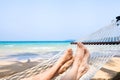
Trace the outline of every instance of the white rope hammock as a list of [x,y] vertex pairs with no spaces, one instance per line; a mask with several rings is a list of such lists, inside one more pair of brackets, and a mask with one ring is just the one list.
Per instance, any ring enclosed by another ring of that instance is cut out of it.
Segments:
[[[81,80],[90,80],[101,67],[110,59],[115,55],[118,54],[120,54],[119,52],[120,50],[120,43],[119,45],[120,39],[120,26],[117,24],[120,24],[119,20],[117,23],[115,22],[106,27],[105,27],[90,35],[89,36],[79,40],[76,42],[80,42],[79,41],[84,43],[87,42],[85,43],[92,42],[90,43],[94,42],[95,44],[87,44],[85,45],[88,49],[90,51],[90,55],[89,62],[88,62],[90,66],[90,68],[87,73],[83,75],[80,79]],[[22,72],[17,73],[5,78],[0,79],[1,80],[19,80],[23,78],[25,78],[41,73],[41,71],[45,70],[53,65],[64,52],[63,50],[62,52],[61,52],[54,56],[50,59],[42,62],[43,63],[40,63],[36,66],[32,68],[26,70]],[[69,70],[69,68],[66,72],[54,78],[53,80],[60,80],[61,76],[62,76]],[[69,48],[73,48],[73,50],[75,50],[75,46],[69,45],[65,50],[69,47]],[[102,42],[109,42],[112,44],[102,44]],[[111,43],[112,41],[113,43],[113,44]],[[99,44],[96,44],[97,42]]]

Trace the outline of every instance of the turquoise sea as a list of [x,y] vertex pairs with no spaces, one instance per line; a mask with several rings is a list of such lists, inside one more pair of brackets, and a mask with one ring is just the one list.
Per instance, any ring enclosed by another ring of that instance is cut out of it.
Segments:
[[22,60],[33,59],[48,58],[52,57],[53,56],[61,51],[65,50],[68,45],[69,45],[71,41],[0,41],[0,60]]

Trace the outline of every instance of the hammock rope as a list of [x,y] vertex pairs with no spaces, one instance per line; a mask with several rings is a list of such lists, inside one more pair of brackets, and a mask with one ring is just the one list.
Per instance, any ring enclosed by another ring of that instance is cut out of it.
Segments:
[[[117,24],[120,24],[120,21],[112,23],[108,26],[103,28],[88,36],[84,38],[77,41],[78,42],[83,42],[90,52],[90,56],[89,61],[90,68],[87,73],[83,75],[80,79],[81,80],[90,80],[95,74],[107,61],[111,59],[114,55],[119,54],[120,48],[120,26]],[[64,52],[65,51],[63,51],[59,52],[59,53],[48,60],[46,60],[40,63],[36,66],[34,66],[34,67],[18,73],[12,75],[4,78],[1,78],[0,80],[19,80],[23,78],[25,78],[41,73],[52,66]],[[61,77],[65,75],[64,74],[68,71],[70,70],[68,69],[67,71],[54,78],[54,80],[60,80]],[[66,50],[68,48],[72,48],[74,52],[76,48],[77,47],[70,45],[64,50]]]

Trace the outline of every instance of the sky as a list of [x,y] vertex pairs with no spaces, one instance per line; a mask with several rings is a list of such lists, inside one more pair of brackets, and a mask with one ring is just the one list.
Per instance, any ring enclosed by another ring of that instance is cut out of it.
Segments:
[[120,0],[0,0],[0,41],[37,41],[64,40],[69,40],[74,39],[76,40],[80,38],[90,34],[103,27],[110,24],[111,22],[111,20],[115,19],[116,16],[120,15]]

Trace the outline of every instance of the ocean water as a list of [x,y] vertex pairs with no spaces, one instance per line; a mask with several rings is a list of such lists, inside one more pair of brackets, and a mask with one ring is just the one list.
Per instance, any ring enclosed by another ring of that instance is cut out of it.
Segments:
[[66,48],[70,43],[70,41],[0,41],[0,60],[21,60],[34,59],[47,58],[47,59],[57,54],[61,51],[65,50]]

